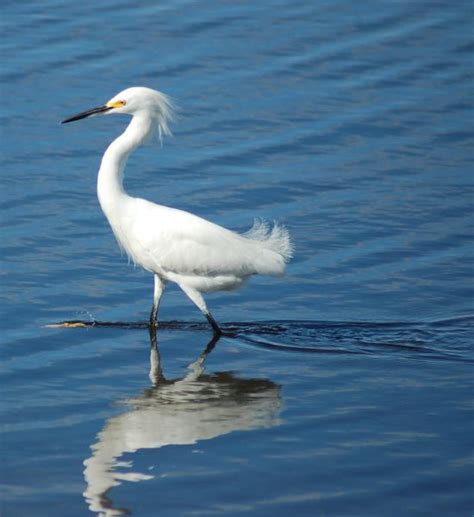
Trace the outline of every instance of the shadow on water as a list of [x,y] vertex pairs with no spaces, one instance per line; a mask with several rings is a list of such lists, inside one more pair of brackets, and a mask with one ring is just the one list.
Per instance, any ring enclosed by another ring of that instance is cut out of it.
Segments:
[[[250,323],[246,322],[229,322],[223,325],[224,337],[237,340],[242,344],[275,351],[305,353],[386,355],[412,359],[420,359],[474,361],[472,350],[465,344],[473,341],[474,316],[466,316],[457,318],[427,322],[344,322],[289,320],[270,321]],[[49,327],[88,327],[101,327],[129,329],[149,329],[148,322],[103,322],[92,320],[74,320],[51,325]],[[159,330],[200,331],[210,332],[206,322],[189,322],[169,321],[159,323]]]
[[124,412],[107,420],[104,427],[97,436],[97,440],[91,447],[92,455],[84,461],[84,476],[87,486],[83,495],[91,511],[107,517],[130,513],[127,509],[116,508],[110,495],[110,490],[124,481],[138,482],[153,479],[153,473],[132,472],[133,460],[120,460],[126,454],[132,454],[142,449],[157,449],[169,445],[188,445],[236,431],[250,430],[275,426],[280,423],[278,416],[281,408],[280,389],[278,385],[266,379],[243,379],[226,372],[205,374],[204,363],[219,339],[214,337],[195,361],[188,366],[188,372],[183,378],[167,379],[163,373],[155,330],[150,332],[150,379],[153,385],[132,398],[120,402],[127,408]]

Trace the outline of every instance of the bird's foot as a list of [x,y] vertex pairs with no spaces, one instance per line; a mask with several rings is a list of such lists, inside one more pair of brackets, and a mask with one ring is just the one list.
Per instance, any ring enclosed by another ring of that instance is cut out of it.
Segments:
[[214,334],[214,336],[219,337],[223,334],[222,330],[214,319],[210,314],[206,314],[206,317],[213,330]]

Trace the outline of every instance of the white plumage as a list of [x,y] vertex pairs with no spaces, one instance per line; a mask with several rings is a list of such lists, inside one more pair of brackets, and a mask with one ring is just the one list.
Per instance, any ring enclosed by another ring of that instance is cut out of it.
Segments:
[[103,106],[79,114],[64,121],[65,123],[98,114],[121,113],[132,115],[132,119],[125,132],[110,144],[103,157],[98,176],[98,199],[118,242],[134,263],[153,273],[155,277],[155,291],[150,323],[156,325],[157,310],[165,284],[169,281],[177,283],[205,315],[216,333],[221,333],[219,327],[208,310],[201,293],[205,292],[237,288],[253,274],[280,275],[284,273],[285,265],[292,255],[292,246],[288,231],[283,227],[275,223],[272,228],[264,221],[257,221],[249,231],[243,234],[238,234],[185,211],[159,205],[143,199],[129,196],[123,188],[123,171],[129,154],[158,131],[159,137],[170,134],[169,123],[174,115],[170,98],[159,92],[145,87],[134,87],[122,91]]

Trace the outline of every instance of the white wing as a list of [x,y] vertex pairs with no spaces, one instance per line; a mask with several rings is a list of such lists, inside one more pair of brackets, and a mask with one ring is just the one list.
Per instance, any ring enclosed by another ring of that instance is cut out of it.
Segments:
[[283,274],[286,259],[292,254],[287,231],[277,226],[269,233],[259,227],[246,235],[240,235],[185,211],[158,205],[139,198],[130,198],[125,215],[121,219],[121,227],[119,231],[114,231],[121,245],[135,262],[152,271],[161,271],[182,274],[213,276],[230,274],[243,278],[256,273],[265,274]]

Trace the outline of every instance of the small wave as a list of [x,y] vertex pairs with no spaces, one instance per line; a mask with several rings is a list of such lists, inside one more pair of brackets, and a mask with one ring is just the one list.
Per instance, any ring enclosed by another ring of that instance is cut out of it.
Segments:
[[[243,344],[280,352],[331,354],[360,354],[376,356],[395,356],[401,358],[466,361],[470,362],[474,361],[472,346],[473,339],[474,317],[466,316],[454,318],[421,322],[377,322],[285,320],[257,322],[229,322],[222,325],[224,337],[238,340]],[[148,322],[103,322],[92,320],[74,320],[48,325],[55,328],[86,328],[101,327],[129,329],[148,329]],[[159,323],[159,330],[200,331],[210,332],[208,324],[204,322],[163,321]]]
[[253,346],[281,351],[340,354],[359,354],[379,357],[384,356],[397,357],[403,359],[445,360],[470,362],[474,361],[472,346],[473,318],[456,318],[456,319],[424,323],[390,322],[294,322],[279,323],[273,327],[265,329],[261,327],[255,332],[248,328],[235,334],[243,342]]

